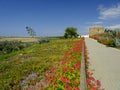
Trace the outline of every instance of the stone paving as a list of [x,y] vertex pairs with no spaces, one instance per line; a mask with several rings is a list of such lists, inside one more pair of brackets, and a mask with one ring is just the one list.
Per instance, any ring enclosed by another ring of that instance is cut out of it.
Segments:
[[101,81],[102,87],[106,90],[120,90],[120,50],[114,48],[108,47],[106,47],[106,46],[99,43],[95,40],[89,38],[85,38],[85,40],[88,51],[89,55],[88,53],[90,64],[90,69],[94,74],[93,76],[97,79]]

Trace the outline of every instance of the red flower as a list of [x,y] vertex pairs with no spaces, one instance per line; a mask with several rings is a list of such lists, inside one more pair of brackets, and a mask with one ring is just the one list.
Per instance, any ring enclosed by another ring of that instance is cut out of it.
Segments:
[[58,84],[55,84],[54,87],[57,88],[58,88]]
[[101,87],[101,84],[99,80],[97,80],[97,86],[100,87]]
[[91,78],[87,78],[86,84],[90,84],[92,79]]
[[30,90],[34,90],[32,86],[31,88],[28,89]]
[[69,70],[66,68],[64,68],[63,71],[65,73]]
[[69,83],[70,82],[68,78],[61,77],[60,80],[64,82]]
[[55,82],[56,80],[56,78],[52,78],[52,82]]
[[92,72],[88,72],[87,70],[87,74],[90,76],[94,75],[93,74]]
[[80,69],[80,64],[78,63],[74,65],[75,68]]
[[72,90],[72,89],[71,85],[67,84],[66,84],[64,88],[66,89],[64,90]]
[[97,90],[99,89],[92,87],[94,88],[89,89],[92,90]]
[[75,90],[80,90],[80,88],[76,87]]
[[53,68],[50,70],[54,73],[57,71],[55,70],[57,69]]
[[53,75],[50,73],[49,73],[47,74],[47,78],[49,78]]

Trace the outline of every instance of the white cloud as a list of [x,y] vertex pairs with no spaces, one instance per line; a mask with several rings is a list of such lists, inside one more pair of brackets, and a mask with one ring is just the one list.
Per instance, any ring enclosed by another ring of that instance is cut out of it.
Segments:
[[104,22],[99,21],[98,22],[94,22],[92,23],[97,25],[99,24],[102,24]]
[[120,29],[120,24],[116,24],[118,25],[107,26],[106,28],[111,29]]
[[94,22],[87,22],[87,24],[91,24],[96,25],[103,24],[103,22],[101,21],[98,21]]
[[120,4],[115,5],[117,6],[113,6],[109,8],[105,8],[104,6],[100,5],[98,8],[100,14],[99,19],[104,19],[104,20],[116,18],[120,17]]

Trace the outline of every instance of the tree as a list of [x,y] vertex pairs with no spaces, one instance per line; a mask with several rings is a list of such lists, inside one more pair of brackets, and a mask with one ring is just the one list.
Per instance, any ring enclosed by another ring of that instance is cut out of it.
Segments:
[[35,37],[36,36],[36,32],[30,27],[29,28],[27,25],[26,30],[30,36]]
[[79,34],[77,32],[77,28],[73,27],[67,27],[65,30],[64,37],[66,38],[70,38],[74,37],[75,38],[79,36]]

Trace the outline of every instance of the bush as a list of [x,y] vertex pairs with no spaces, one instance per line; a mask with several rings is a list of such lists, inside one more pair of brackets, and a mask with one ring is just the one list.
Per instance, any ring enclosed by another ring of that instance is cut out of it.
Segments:
[[115,46],[115,41],[113,36],[107,33],[102,33],[104,34],[99,34],[89,37],[92,38],[103,44],[111,47],[115,47],[116,45]]
[[50,41],[49,39],[41,39],[43,40],[38,40],[39,44],[51,42]]
[[0,44],[0,54],[4,54],[11,53],[11,52],[20,50],[31,45],[30,43],[23,43],[20,41],[1,41]]

